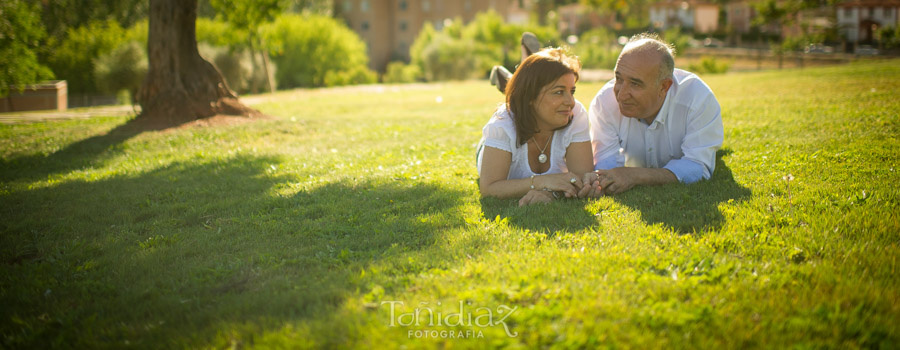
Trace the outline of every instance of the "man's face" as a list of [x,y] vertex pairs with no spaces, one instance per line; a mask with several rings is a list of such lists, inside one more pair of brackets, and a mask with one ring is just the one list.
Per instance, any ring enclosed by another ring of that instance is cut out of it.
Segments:
[[615,80],[614,91],[621,112],[624,116],[645,120],[649,122],[653,120],[659,111],[664,101],[667,92],[672,82],[670,78],[660,82],[658,78],[661,61],[658,53],[646,51],[642,52],[631,51],[624,54],[618,59],[615,69]]

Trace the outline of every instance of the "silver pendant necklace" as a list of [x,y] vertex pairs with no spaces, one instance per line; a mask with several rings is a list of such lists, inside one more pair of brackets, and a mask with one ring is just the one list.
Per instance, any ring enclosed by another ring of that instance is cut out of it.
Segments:
[[546,143],[544,147],[542,148],[537,144],[536,139],[532,136],[532,140],[537,148],[539,149],[540,153],[538,157],[538,159],[539,163],[543,164],[547,162],[548,158],[546,154],[545,155],[545,150],[548,146],[553,136],[551,133],[551,136],[548,138]]

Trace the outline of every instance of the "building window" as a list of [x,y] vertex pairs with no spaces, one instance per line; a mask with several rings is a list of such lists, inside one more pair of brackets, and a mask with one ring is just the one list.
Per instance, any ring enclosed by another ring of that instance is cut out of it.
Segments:
[[400,31],[406,31],[407,29],[407,22],[405,20],[401,20],[399,23],[399,27]]
[[360,5],[360,10],[363,12],[368,12],[369,8],[369,1],[367,0],[362,0],[362,1]]
[[422,3],[422,10],[425,12],[429,12],[430,10],[430,1],[428,0],[423,0]]
[[466,0],[464,3],[464,10],[467,12],[471,11],[472,7],[472,5],[471,0]]
[[407,1],[405,0],[400,0],[399,3],[399,9],[400,11],[404,11],[407,10]]
[[369,23],[367,21],[363,21],[361,25],[362,32],[363,31],[368,31],[369,27]]
[[349,0],[344,0],[343,5],[343,9],[345,13],[348,13],[352,11],[352,2]]

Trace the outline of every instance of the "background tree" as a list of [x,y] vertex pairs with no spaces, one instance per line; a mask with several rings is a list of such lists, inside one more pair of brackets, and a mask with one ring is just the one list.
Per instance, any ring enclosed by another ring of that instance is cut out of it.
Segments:
[[173,125],[218,114],[254,116],[260,113],[248,108],[239,102],[233,92],[228,88],[221,75],[213,65],[202,58],[198,51],[195,31],[197,8],[197,0],[150,0],[150,15],[148,41],[148,72],[137,98],[142,108],[140,119],[166,125]]
[[147,67],[147,57],[141,44],[136,41],[130,41],[122,44],[109,53],[100,56],[94,59],[94,78],[99,90],[105,93],[119,95],[125,91],[128,96],[120,101],[133,102],[137,91],[146,75]]
[[41,25],[39,8],[24,1],[18,0],[2,0],[0,4],[0,98],[8,94],[10,85],[17,86],[21,91],[25,84],[34,83],[53,76],[48,68],[38,62],[36,51],[45,34]]
[[111,20],[117,22],[120,27],[126,28],[147,17],[148,5],[148,0],[54,0],[52,1],[33,1],[41,3],[44,26],[51,41],[59,42],[64,40],[69,30],[88,25],[91,22]]
[[625,23],[626,28],[639,31],[646,29],[649,25],[649,20],[648,15],[650,5],[656,1],[652,0],[631,0],[627,1],[619,0],[580,0],[580,3],[589,7],[597,11],[602,14],[607,14],[609,13],[616,14],[617,18]]
[[220,18],[231,24],[235,29],[247,31],[248,35],[248,44],[253,58],[253,66],[257,66],[255,58],[257,52],[262,58],[262,65],[270,92],[274,92],[275,88],[269,69],[269,58],[265,51],[261,36],[257,31],[262,24],[272,21],[286,10],[291,3],[287,0],[210,0],[210,4]]

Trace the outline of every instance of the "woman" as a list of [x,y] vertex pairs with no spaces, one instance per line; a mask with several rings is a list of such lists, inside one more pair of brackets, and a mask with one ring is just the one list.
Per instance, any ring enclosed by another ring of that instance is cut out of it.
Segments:
[[480,191],[482,195],[503,198],[521,197],[519,206],[549,202],[557,198],[599,196],[597,177],[593,171],[593,160],[589,134],[587,113],[583,105],[573,98],[581,63],[574,57],[570,57],[561,49],[548,48],[531,55],[522,62],[506,86],[506,103],[498,108],[483,130],[482,145],[479,149],[477,165],[480,177]]

